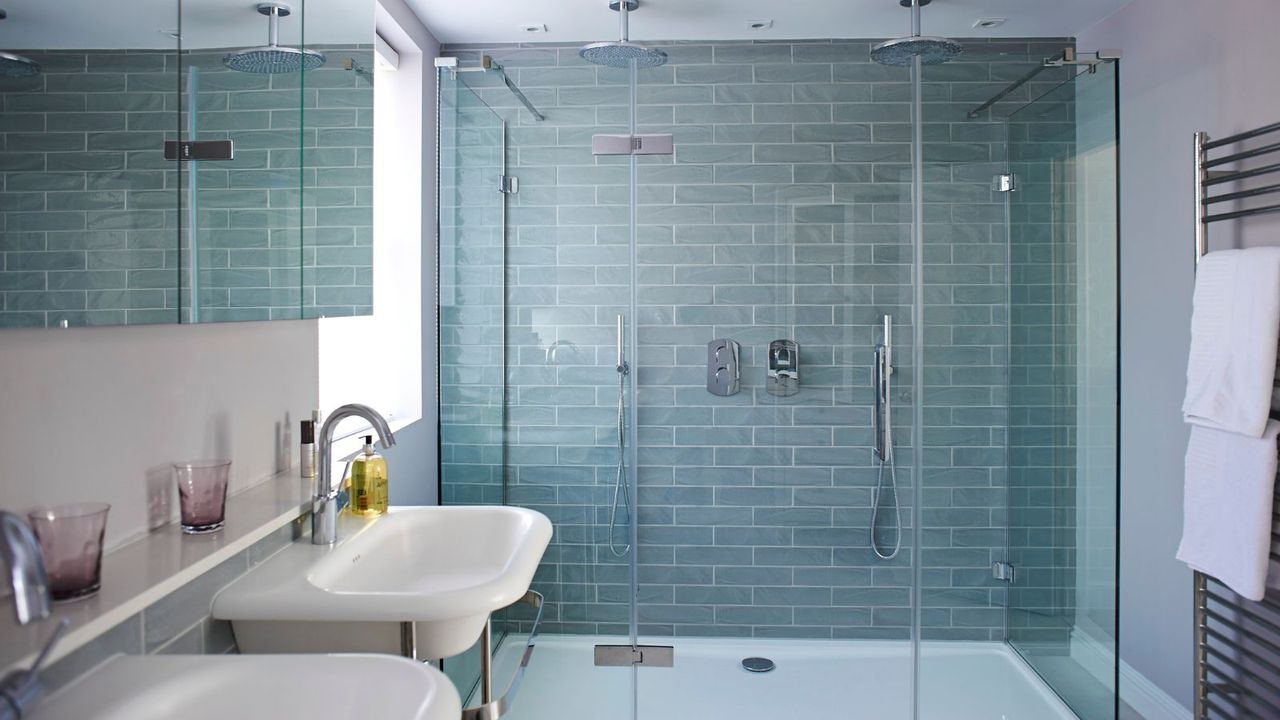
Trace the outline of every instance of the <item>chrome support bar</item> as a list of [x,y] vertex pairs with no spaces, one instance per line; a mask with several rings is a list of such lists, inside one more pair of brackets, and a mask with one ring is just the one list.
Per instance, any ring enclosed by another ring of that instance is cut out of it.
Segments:
[[967,113],[968,119],[976,119],[986,110],[1019,88],[1032,80],[1045,70],[1051,68],[1069,66],[1087,66],[1089,72],[1096,72],[1097,66],[1103,63],[1118,60],[1121,55],[1119,50],[1105,50],[1089,53],[1078,53],[1074,47],[1067,47],[1060,53],[1042,60],[1039,65],[1011,83],[987,101]]
[[506,86],[516,98],[530,113],[539,122],[546,120],[546,116],[537,109],[528,98],[510,78],[506,72],[504,66],[496,61],[490,55],[482,55],[480,66],[463,68],[459,66],[457,57],[437,57],[434,62],[435,67],[449,69],[455,78],[459,73],[471,73],[496,72]]
[[484,687],[484,677],[487,669],[491,668],[491,650],[488,646],[489,628],[488,623],[482,637],[485,641],[485,651],[482,663],[482,674],[481,687],[483,704],[476,707],[464,709],[460,720],[498,720],[507,714],[513,705],[536,646],[539,627],[543,616],[544,598],[540,593],[530,590],[516,603],[528,605],[536,609],[536,613],[530,633],[518,667],[504,694],[496,699],[488,699]]

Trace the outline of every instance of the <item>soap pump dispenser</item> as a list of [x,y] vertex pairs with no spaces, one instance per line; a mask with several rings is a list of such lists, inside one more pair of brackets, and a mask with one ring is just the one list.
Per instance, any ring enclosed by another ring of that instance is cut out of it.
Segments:
[[350,508],[352,513],[359,516],[374,517],[384,514],[388,508],[388,473],[386,460],[376,452],[373,443],[373,435],[364,436],[364,446],[361,455],[355,458],[351,463]]

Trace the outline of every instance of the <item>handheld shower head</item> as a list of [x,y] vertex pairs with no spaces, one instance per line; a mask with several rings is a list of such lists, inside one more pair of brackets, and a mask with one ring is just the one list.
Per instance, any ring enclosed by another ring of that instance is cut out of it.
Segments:
[[223,59],[223,64],[235,71],[259,74],[275,74],[317,69],[325,63],[326,59],[324,55],[316,51],[283,46],[279,44],[279,19],[291,15],[291,7],[281,3],[268,2],[257,5],[257,9],[259,13],[268,17],[268,46],[246,49],[227,54]]

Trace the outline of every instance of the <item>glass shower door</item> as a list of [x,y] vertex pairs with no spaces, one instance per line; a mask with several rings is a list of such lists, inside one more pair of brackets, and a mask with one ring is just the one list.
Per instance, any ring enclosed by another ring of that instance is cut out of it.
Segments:
[[1008,642],[1083,720],[1109,720],[1116,716],[1117,662],[1118,347],[1117,62],[1108,62],[1085,71],[1014,113],[1009,119],[1009,167],[1017,189],[1009,194],[1010,246],[1010,370],[1008,436],[1008,560],[1014,569],[1007,610]]
[[[507,497],[505,460],[506,422],[505,397],[505,196],[498,191],[498,183],[505,170],[505,122],[447,69],[438,70],[438,273],[440,478],[441,504],[505,504]],[[481,661],[478,646],[464,655],[446,661],[443,667],[465,698],[478,684]],[[499,634],[507,628],[499,617],[494,625]]]

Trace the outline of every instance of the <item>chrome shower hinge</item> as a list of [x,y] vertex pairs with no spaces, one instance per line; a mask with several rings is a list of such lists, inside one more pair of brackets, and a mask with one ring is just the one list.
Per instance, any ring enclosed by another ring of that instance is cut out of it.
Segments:
[[599,666],[625,666],[640,665],[658,667],[674,667],[674,646],[634,645],[595,645],[594,650],[594,665]]
[[507,175],[500,176],[499,191],[504,194],[517,194],[519,187],[519,182],[517,176]]
[[658,134],[596,134],[592,136],[592,155],[670,155],[674,153],[674,146],[673,135],[668,132]]
[[992,577],[996,580],[1011,584],[1015,581],[1016,569],[1012,564],[1004,561],[992,562]]
[[994,175],[991,188],[993,192],[1012,192],[1017,190],[1017,178],[1015,174],[1008,173]]

